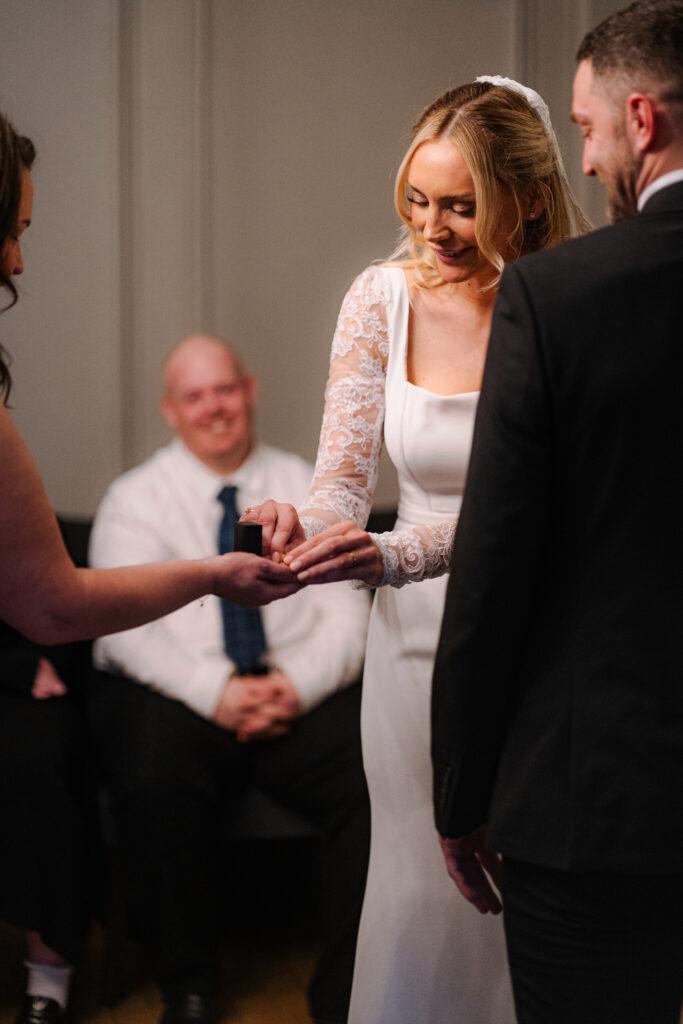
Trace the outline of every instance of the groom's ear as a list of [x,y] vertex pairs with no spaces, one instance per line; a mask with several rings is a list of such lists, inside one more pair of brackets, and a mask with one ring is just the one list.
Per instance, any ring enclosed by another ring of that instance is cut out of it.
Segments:
[[627,137],[635,153],[644,153],[650,148],[655,136],[658,125],[658,118],[655,103],[652,98],[642,93],[631,93],[627,100],[626,127]]

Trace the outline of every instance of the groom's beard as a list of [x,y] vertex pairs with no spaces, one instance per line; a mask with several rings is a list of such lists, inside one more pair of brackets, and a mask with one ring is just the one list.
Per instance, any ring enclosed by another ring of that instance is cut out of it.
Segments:
[[633,153],[627,143],[625,133],[619,132],[609,168],[605,168],[601,177],[606,190],[608,204],[607,209],[608,216],[611,223],[633,216],[637,213],[637,181],[641,165],[641,159]]
[[610,222],[615,223],[620,220],[634,216],[637,212],[637,198],[636,185],[639,168],[634,160],[632,167],[622,168],[619,174],[605,182],[608,203],[607,211]]

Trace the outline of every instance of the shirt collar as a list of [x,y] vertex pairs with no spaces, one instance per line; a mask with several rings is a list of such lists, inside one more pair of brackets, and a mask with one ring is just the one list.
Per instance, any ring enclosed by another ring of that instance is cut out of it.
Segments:
[[638,198],[638,211],[642,211],[645,204],[655,193],[677,182],[683,181],[683,168],[678,168],[661,176],[647,186],[643,191]]
[[188,482],[196,493],[207,502],[215,499],[224,485],[231,484],[240,489],[247,489],[256,471],[260,461],[260,445],[256,442],[246,459],[235,472],[227,476],[220,475],[208,467],[189,450],[179,438],[174,438],[171,444],[172,450],[182,466]]

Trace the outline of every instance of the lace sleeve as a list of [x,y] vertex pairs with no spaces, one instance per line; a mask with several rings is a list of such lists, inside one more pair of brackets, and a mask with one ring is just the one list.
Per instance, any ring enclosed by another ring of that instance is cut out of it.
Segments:
[[[366,525],[375,488],[383,433],[386,368],[389,344],[387,315],[388,289],[382,272],[370,267],[357,278],[344,299],[334,335],[322,427],[314,476],[308,501],[299,518],[307,536],[311,536],[344,519],[350,519],[362,528]],[[433,525],[370,535],[380,548],[384,564],[384,574],[380,585],[402,586],[406,583],[440,575],[449,570],[456,521],[447,519]]]
[[369,534],[381,550],[384,566],[384,574],[379,584],[400,587],[405,584],[439,576],[449,571],[457,520],[453,518],[442,520],[429,526],[414,527],[380,534]]
[[387,287],[382,274],[377,268],[369,268],[354,281],[342,304],[333,340],[323,419],[314,476],[308,501],[301,513],[301,522],[308,537],[336,523],[349,518],[364,528],[368,518],[376,483],[383,433],[386,364],[388,354]]

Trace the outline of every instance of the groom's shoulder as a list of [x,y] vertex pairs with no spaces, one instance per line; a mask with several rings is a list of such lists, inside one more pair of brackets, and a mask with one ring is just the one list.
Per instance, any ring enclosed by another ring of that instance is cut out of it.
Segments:
[[514,265],[525,274],[537,274],[554,271],[560,272],[569,266],[581,266],[604,259],[606,255],[615,255],[623,250],[624,245],[633,234],[636,217],[616,224],[595,229],[582,236],[568,240],[550,248],[523,256]]
[[598,228],[581,237],[569,240],[547,249],[526,255],[507,267],[504,276],[508,276],[508,287],[521,282],[523,288],[549,296],[557,291],[566,296],[576,291],[586,292],[601,288],[609,284],[615,285],[619,279],[644,270],[643,260],[647,258],[639,242],[640,231],[637,216],[610,226]]

